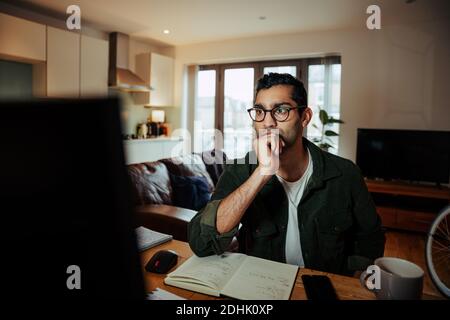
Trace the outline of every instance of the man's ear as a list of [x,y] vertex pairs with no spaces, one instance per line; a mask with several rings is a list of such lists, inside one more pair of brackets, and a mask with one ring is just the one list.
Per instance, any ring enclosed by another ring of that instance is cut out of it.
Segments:
[[304,129],[308,125],[312,118],[313,113],[311,108],[307,107],[303,112],[302,114],[301,121],[302,126]]

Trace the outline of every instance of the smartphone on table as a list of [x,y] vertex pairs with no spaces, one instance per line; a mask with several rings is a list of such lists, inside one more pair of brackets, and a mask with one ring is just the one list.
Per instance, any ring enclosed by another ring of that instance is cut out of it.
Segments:
[[321,275],[303,275],[301,276],[306,293],[309,300],[338,300],[335,290],[330,280],[327,276]]

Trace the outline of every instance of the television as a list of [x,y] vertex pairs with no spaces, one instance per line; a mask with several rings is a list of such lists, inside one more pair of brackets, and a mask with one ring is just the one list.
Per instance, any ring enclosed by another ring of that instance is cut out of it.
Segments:
[[438,184],[442,183],[446,184],[449,183],[450,170],[450,131],[401,130],[383,129],[366,129],[360,128],[357,132],[357,148],[356,163],[360,168],[365,177],[374,179],[378,178],[386,180],[403,180],[413,182],[430,182]]

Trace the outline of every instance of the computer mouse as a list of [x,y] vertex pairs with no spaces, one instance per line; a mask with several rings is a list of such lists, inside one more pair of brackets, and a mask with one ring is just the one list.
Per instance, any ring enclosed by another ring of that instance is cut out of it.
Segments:
[[154,254],[148,262],[145,267],[146,271],[160,274],[164,274],[166,273],[177,264],[178,259],[178,255],[174,251],[170,250],[160,250]]

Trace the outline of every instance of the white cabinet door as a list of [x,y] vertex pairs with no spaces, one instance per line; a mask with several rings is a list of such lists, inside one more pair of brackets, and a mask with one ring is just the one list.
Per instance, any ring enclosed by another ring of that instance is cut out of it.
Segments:
[[144,53],[136,56],[136,72],[146,83],[150,85],[153,89],[150,93],[146,95],[144,104],[157,107],[162,107],[173,106],[173,96],[174,74],[174,59],[170,57],[165,56],[154,53]]
[[154,89],[141,100],[145,105],[159,107],[168,107],[173,106],[174,66],[174,59],[170,57],[154,53],[144,53],[136,56],[136,73],[148,84]]
[[47,26],[47,95],[50,97],[79,97],[80,91],[80,35],[75,33]]
[[173,106],[174,64],[174,59],[170,57],[165,56],[154,53],[151,53],[150,86],[154,89],[150,93],[150,106]]
[[80,84],[80,93],[81,97],[94,96],[103,96],[108,94],[108,55],[109,47],[107,41],[90,37],[81,34],[81,53]]
[[0,13],[0,54],[16,60],[46,61],[46,26],[41,24],[29,21]]

